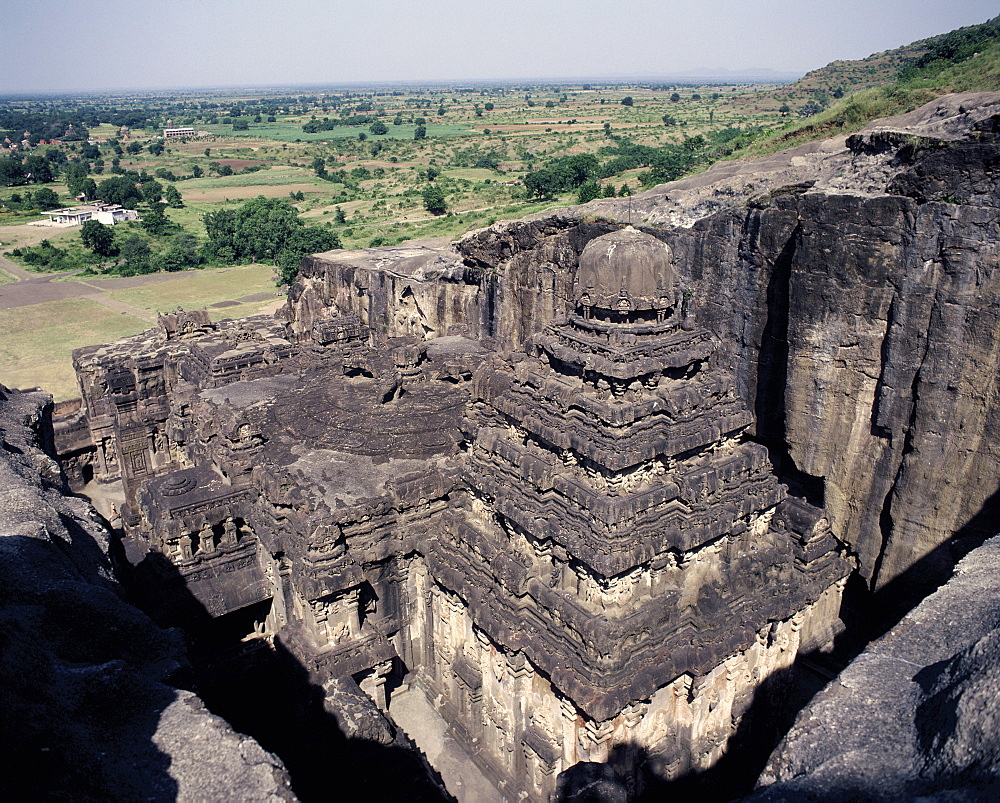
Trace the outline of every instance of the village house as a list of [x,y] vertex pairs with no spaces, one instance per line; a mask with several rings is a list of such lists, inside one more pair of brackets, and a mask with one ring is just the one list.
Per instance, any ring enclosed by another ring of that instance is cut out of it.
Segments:
[[28,225],[69,227],[81,225],[86,221],[93,219],[105,225],[113,225],[127,221],[137,221],[141,218],[136,210],[126,209],[117,204],[111,204],[96,202],[92,204],[46,211],[47,220],[34,222]]

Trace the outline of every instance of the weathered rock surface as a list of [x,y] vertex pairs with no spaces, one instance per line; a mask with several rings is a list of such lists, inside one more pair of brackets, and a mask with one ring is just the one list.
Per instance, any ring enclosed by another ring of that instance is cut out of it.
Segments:
[[[384,255],[350,251],[313,258],[304,270],[303,292],[289,301],[299,320],[307,303],[321,316],[339,303],[385,334],[440,333],[462,318],[471,337],[492,338],[517,350],[529,336],[569,314],[576,266],[586,244],[630,219],[671,246],[694,319],[732,345],[736,390],[757,414],[756,436],[769,446],[787,481],[800,480],[833,517],[833,529],[857,550],[862,578],[873,588],[925,592],[947,577],[954,560],[950,544],[954,536],[986,537],[1000,512],[1000,423],[997,366],[1000,355],[1000,200],[996,178],[1000,147],[1000,92],[944,96],[907,115],[875,122],[857,135],[810,144],[752,162],[723,164],[624,201],[609,199],[504,223],[468,235],[451,249],[422,253],[420,265],[449,265],[437,279],[424,269],[413,282]],[[363,310],[358,306],[371,294],[379,302]],[[451,314],[459,297],[464,312]]]
[[1000,540],[998,536],[972,552],[958,565],[955,577],[923,602],[886,635],[863,652],[801,713],[792,729],[771,758],[760,780],[761,790],[750,799],[757,801],[860,799],[908,799],[931,795],[938,799],[965,800],[996,799],[1000,792],[1000,705],[1000,582]]
[[122,600],[107,557],[108,536],[90,507],[81,500],[63,495],[59,468],[42,450],[51,398],[42,394],[22,394],[0,386],[0,488],[0,665],[0,704],[5,768],[0,788],[5,799],[186,800],[270,800],[293,799],[282,764],[249,738],[236,733],[222,720],[208,712],[195,694],[167,685],[183,660],[183,647],[176,632],[159,630],[145,615]]

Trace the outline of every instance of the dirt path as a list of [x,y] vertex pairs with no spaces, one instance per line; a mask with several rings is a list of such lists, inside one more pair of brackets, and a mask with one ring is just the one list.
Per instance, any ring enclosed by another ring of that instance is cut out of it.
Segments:
[[[73,275],[74,272],[39,274],[30,272],[5,257],[0,256],[0,268],[14,277],[16,282],[0,286],[0,309],[8,309],[73,298],[86,298],[120,312],[124,312],[151,323],[156,321],[155,314],[104,295],[104,288],[95,284],[73,281],[53,281],[59,278]],[[161,274],[155,274],[148,277],[136,277],[133,286],[164,280]]]
[[20,266],[5,257],[0,256],[0,268],[19,281],[23,281],[38,278],[39,274],[34,274],[27,271]]

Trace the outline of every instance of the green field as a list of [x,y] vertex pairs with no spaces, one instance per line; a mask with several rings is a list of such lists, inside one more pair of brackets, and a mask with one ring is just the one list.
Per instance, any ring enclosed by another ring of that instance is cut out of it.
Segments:
[[71,354],[74,349],[97,343],[105,343],[121,337],[138,333],[148,328],[147,322],[133,316],[117,312],[89,299],[70,299],[0,311],[0,330],[5,334],[0,341],[0,383],[15,388],[40,386],[59,400],[79,396],[71,363]]
[[[111,309],[93,300],[82,298],[43,303],[0,311],[0,383],[13,387],[40,386],[60,401],[78,395],[71,364],[71,352],[78,347],[105,343],[148,329],[152,324],[135,315]],[[208,308],[213,321],[252,315],[281,297],[274,284],[274,268],[263,264],[219,269],[158,275],[146,284],[128,289],[108,289],[116,283],[147,281],[83,278],[90,287],[102,289],[105,296],[125,303],[151,314],[170,311],[180,306],[190,310]],[[268,299],[239,303],[240,298],[267,293]],[[81,281],[77,276],[68,281]]]
[[[105,291],[107,296],[150,312],[168,312],[179,306],[189,310],[207,308],[218,303],[232,301],[252,295],[267,293],[276,299],[280,296],[274,284],[274,267],[266,265],[247,266],[180,273],[169,279],[130,289]],[[229,313],[235,307],[220,308],[220,312]],[[258,308],[266,302],[252,302]],[[238,317],[227,314],[223,317]]]
[[[88,161],[94,182],[101,183],[115,171],[134,170],[178,190],[185,207],[166,209],[169,219],[203,243],[207,238],[202,219],[205,213],[237,206],[256,196],[288,198],[308,223],[333,226],[346,247],[391,244],[413,237],[457,236],[492,222],[577,202],[575,189],[541,200],[527,198],[521,180],[562,155],[593,154],[605,162],[622,142],[658,148],[728,126],[775,125],[782,117],[768,106],[766,87],[663,87],[627,84],[589,87],[544,85],[509,88],[413,88],[402,91],[325,92],[308,97],[285,92],[264,102],[251,95],[163,96],[160,124],[187,125],[210,134],[185,140],[162,140],[160,125],[133,125],[130,138],[117,139],[118,127],[106,122],[94,127],[101,165]],[[37,217],[22,198],[35,187],[0,188],[0,217],[17,224]],[[367,125],[341,125],[308,135],[301,127],[312,119],[346,120],[359,113],[384,122],[389,132],[374,136]],[[601,178],[605,189],[640,191],[643,171],[627,167]],[[447,215],[437,218],[426,210],[423,195],[433,180],[445,196]],[[76,203],[63,180],[48,185],[65,205]],[[77,160],[83,146],[65,142],[58,146],[70,162]],[[169,246],[169,237],[147,238],[156,253]],[[54,230],[44,236],[55,243],[78,235]],[[417,119],[425,119],[426,139],[413,140]],[[242,112],[248,131],[233,131],[231,120]],[[143,230],[134,226],[115,233],[120,239]],[[252,119],[274,114],[276,122],[252,123]],[[115,270],[113,259],[101,269]]]
[[[282,142],[308,142],[343,139],[357,139],[359,133],[364,133],[371,142],[382,140],[412,140],[416,126],[412,125],[395,126],[388,124],[389,132],[383,135],[375,135],[370,132],[368,125],[356,126],[342,125],[329,130],[312,133],[303,132],[301,122],[278,122],[272,123],[250,124],[248,131],[234,131],[231,125],[206,125],[201,128],[214,135],[271,140]],[[441,124],[427,123],[426,130],[428,138],[478,135],[481,131],[464,124]]]

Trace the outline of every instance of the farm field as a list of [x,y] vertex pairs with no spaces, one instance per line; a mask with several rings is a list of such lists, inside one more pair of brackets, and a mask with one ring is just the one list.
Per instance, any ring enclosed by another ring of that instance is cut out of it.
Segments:
[[[523,178],[558,157],[591,154],[606,163],[626,144],[660,148],[726,130],[729,139],[784,122],[767,85],[674,86],[582,84],[481,87],[450,87],[329,91],[310,95],[287,93],[263,98],[237,92],[178,97],[168,95],[132,100],[137,117],[145,116],[145,123],[122,129],[105,121],[89,130],[98,141],[103,171],[91,175],[99,183],[117,170],[133,170],[175,187],[187,209],[167,209],[166,216],[202,241],[207,237],[199,219],[204,213],[237,206],[253,197],[287,198],[310,224],[330,224],[347,248],[398,242],[409,237],[458,235],[500,219],[576,202],[576,188],[527,202]],[[644,186],[643,170],[625,168],[600,177],[605,191],[637,191]],[[443,227],[425,207],[423,193],[431,183],[443,193],[446,212],[463,217]],[[24,193],[17,188],[0,188],[0,216],[15,214],[17,223],[31,218],[18,213],[8,199]],[[163,140],[162,127],[187,124],[203,135],[181,140]],[[57,181],[48,185],[69,205],[68,186]]]
[[81,298],[57,301],[0,311],[0,331],[4,332],[0,344],[0,383],[13,388],[40,387],[52,394],[57,401],[79,396],[71,363],[72,350],[87,345],[106,342],[125,336],[139,333],[149,326],[141,319],[111,310],[90,299]]
[[[181,306],[187,309],[208,308],[212,319],[217,321],[256,314],[281,302],[282,295],[275,286],[272,265],[252,265],[199,271],[125,278],[70,277],[65,280],[79,285],[81,296],[0,310],[0,382],[10,387],[42,387],[58,401],[77,396],[77,390],[71,363],[72,350],[84,346],[104,343],[149,329],[158,312],[166,312]],[[123,309],[111,308],[92,297],[81,297],[96,293],[112,302],[119,302]]]
[[[687,169],[699,169],[743,140],[782,123],[784,118],[766,86],[521,85],[517,86],[333,90],[311,94],[287,92],[265,97],[247,92],[65,100],[65,114],[88,110],[90,141],[39,142],[27,152],[50,160],[51,181],[0,186],[0,254],[33,273],[48,270],[78,273],[55,280],[78,283],[81,297],[63,298],[0,310],[0,381],[13,386],[40,385],[62,400],[76,393],[69,357],[73,349],[147,329],[159,311],[208,307],[214,319],[254,314],[280,296],[272,265],[231,266],[209,249],[206,214],[237,209],[258,196],[287,201],[304,224],[332,231],[345,248],[364,248],[426,238],[452,239],[492,223],[579,202],[578,185],[531,191],[525,180],[571,157],[585,157],[602,194],[627,194],[657,183],[646,160],[655,149],[684,148],[695,154]],[[114,226],[111,256],[96,258],[81,239],[80,228],[51,228],[24,225],[44,218],[33,196],[50,191],[62,206],[80,203],[70,192],[85,177],[98,186],[110,178],[126,174],[177,192],[158,231],[145,224],[156,198],[144,198],[136,207],[145,220]],[[141,239],[151,256],[140,273],[158,269],[157,255],[180,248],[204,269],[126,278],[120,249]],[[163,127],[192,126],[200,135],[185,139],[163,139]],[[18,277],[0,268],[0,286],[9,287]],[[28,258],[44,249],[55,261]],[[432,212],[427,193],[440,197]],[[29,115],[32,102],[23,100],[21,110]]]

